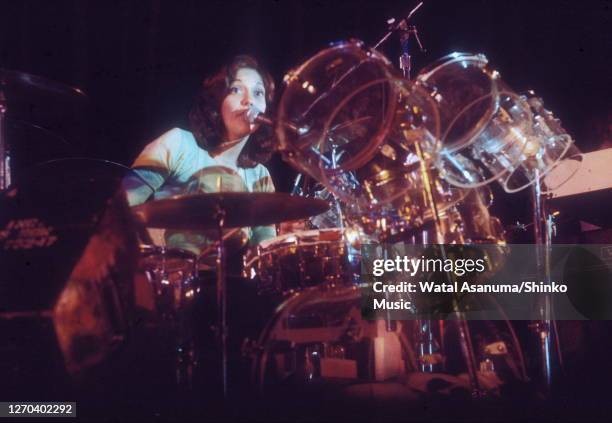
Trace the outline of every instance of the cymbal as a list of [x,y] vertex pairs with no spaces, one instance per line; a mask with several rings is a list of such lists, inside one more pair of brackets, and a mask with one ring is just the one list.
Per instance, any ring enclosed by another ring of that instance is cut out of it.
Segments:
[[224,192],[179,196],[148,202],[132,208],[137,217],[148,227],[181,230],[195,230],[212,229],[217,227],[217,210],[223,210],[225,214],[224,223],[224,228],[231,228],[268,225],[284,221],[295,220],[317,215],[329,210],[329,204],[323,200],[301,197],[283,193]]
[[[6,69],[0,69],[0,90],[7,90],[12,93],[16,93],[27,96],[32,95],[60,95],[66,97],[72,97],[76,99],[85,99],[87,96],[81,89],[43,77],[19,71]],[[11,100],[10,96],[7,96],[7,100]]]

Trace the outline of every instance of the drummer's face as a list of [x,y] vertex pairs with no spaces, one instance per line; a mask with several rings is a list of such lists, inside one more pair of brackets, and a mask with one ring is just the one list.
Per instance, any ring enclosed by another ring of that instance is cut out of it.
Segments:
[[256,70],[249,68],[241,68],[236,73],[235,79],[230,83],[229,93],[222,102],[221,108],[221,112],[226,131],[227,140],[232,141],[242,138],[253,132],[258,128],[258,124],[250,123],[246,114],[252,106],[262,113],[266,112],[266,95],[264,83],[260,75]]

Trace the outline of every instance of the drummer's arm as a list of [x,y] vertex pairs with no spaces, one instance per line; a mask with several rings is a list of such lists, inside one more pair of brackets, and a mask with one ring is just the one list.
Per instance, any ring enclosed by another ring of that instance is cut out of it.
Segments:
[[179,129],[173,129],[165,133],[145,147],[145,148],[136,159],[133,165],[133,171],[123,179],[123,187],[127,195],[128,203],[132,206],[140,204],[148,200],[154,193],[158,189],[163,185],[173,168],[180,144],[181,137]]
[[143,203],[148,200],[157,189],[163,185],[165,178],[162,173],[156,170],[144,168],[135,168],[133,172],[123,178],[123,185],[127,198],[129,206],[134,206]]

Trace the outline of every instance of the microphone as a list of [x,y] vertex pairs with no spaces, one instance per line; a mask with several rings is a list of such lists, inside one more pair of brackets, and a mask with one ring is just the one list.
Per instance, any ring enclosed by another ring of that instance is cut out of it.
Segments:
[[246,117],[250,124],[257,123],[262,123],[268,125],[273,125],[273,124],[272,120],[264,116],[262,112],[256,106],[252,105],[251,105],[248,110],[246,116]]
[[[264,115],[258,108],[252,105],[249,109],[246,116],[248,121],[251,123],[257,123],[269,126],[275,126],[275,121],[269,117]],[[290,122],[286,122],[282,125],[299,136],[301,136],[309,132],[310,128],[306,126],[298,127]]]

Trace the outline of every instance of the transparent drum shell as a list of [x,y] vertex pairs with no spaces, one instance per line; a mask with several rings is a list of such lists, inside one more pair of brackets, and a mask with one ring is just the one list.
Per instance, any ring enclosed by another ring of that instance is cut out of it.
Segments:
[[[321,183],[343,203],[343,211],[348,221],[362,228],[365,233],[372,234],[389,230],[397,231],[399,227],[415,227],[432,218],[433,214],[425,198],[421,166],[415,147],[417,143],[431,151],[437,150],[440,128],[436,104],[424,90],[403,79],[373,80],[356,89],[337,104],[325,123],[323,133],[329,135],[343,118],[354,98],[358,98],[373,87],[392,84],[397,94],[392,121],[377,147],[366,160],[357,162],[351,154],[341,150],[334,158],[332,167],[319,161]],[[434,196],[440,212],[461,199],[461,191],[438,179],[434,177]],[[355,139],[359,134],[351,134]]]
[[[493,194],[489,187],[485,186],[480,188],[462,191],[462,198],[450,207],[439,213],[440,226],[444,243],[449,244],[505,244],[505,232],[498,218],[491,216],[488,210],[493,201]],[[395,233],[391,240],[402,240],[414,244],[425,244],[436,243],[435,225],[431,222],[424,227],[402,233]]]
[[[420,168],[412,147],[416,143],[427,145],[429,149],[435,150],[438,142],[440,130],[436,105],[424,91],[403,79],[370,81],[346,96],[335,108],[329,116],[323,128],[323,134],[332,134],[354,100],[373,87],[391,84],[396,95],[393,115],[387,130],[378,139],[378,145],[371,151],[366,160],[357,161],[352,154],[344,154],[344,150],[337,154],[331,166],[321,161],[319,163],[323,185],[344,203],[360,207],[375,208],[391,205],[398,206],[397,201],[416,190],[420,191],[419,183],[410,175]],[[353,133],[351,137],[358,139],[359,133]]]
[[417,78],[417,83],[427,90],[438,105],[440,116],[442,134],[439,149],[431,154],[442,178],[456,186],[466,188],[477,188],[504,176],[516,167],[522,158],[522,153],[533,134],[530,108],[524,99],[516,94],[505,85],[496,71],[489,69],[486,57],[480,54],[454,53],[441,59],[421,72]]
[[562,178],[547,178],[547,186],[543,187],[545,192],[556,189],[574,175],[580,167],[582,160],[581,153],[575,145],[572,138],[561,125],[560,121],[548,110],[544,107],[543,100],[530,91],[521,96],[529,106],[533,115],[533,134],[521,155],[518,165],[505,176],[500,182],[504,189],[510,193],[517,192],[531,185],[554,169],[564,159],[564,172]]
[[[492,118],[498,106],[499,85],[497,72],[489,70],[487,58],[481,54],[472,54],[455,52],[436,61],[422,70],[415,79],[416,84],[422,87],[436,103],[439,110],[441,132],[444,136],[442,147],[448,151],[455,151],[474,142],[476,136]],[[460,113],[462,118],[456,119]],[[472,106],[466,111],[468,105]]]
[[280,294],[287,295],[311,286],[324,285],[351,285],[357,280],[360,274],[360,250],[361,242],[368,242],[358,230],[334,228],[329,229],[301,231],[282,235],[263,242],[245,255],[244,262],[245,274],[258,279],[258,289],[261,294]]
[[371,389],[371,385],[361,385],[365,383],[384,383],[405,377],[411,364],[406,363],[412,340],[408,338],[414,326],[414,322],[397,322],[393,331],[387,330],[383,320],[367,320],[362,314],[363,290],[354,285],[330,288],[325,286],[311,287],[289,297],[277,308],[261,335],[259,341],[260,349],[253,363],[252,374],[260,392],[274,392],[279,389],[286,393],[290,392],[299,398],[307,386],[314,386],[319,393],[323,387],[326,393],[333,392],[328,388],[339,389],[335,392],[348,401],[353,395],[351,391],[353,387],[363,386]]
[[[492,192],[488,186],[470,190],[464,190],[464,197],[455,205],[438,214],[441,233],[440,238],[444,244],[474,246],[472,252],[484,259],[487,264],[487,270],[481,276],[482,280],[493,275],[505,263],[508,251],[505,231],[503,226],[498,218],[490,214],[489,208],[493,200]],[[424,249],[429,245],[438,243],[437,229],[432,222],[417,230],[405,231],[393,234],[388,241],[392,243],[396,254],[402,256],[408,251],[415,252],[415,245],[422,245]],[[409,246],[407,250],[403,246]]]
[[[465,188],[476,188],[487,184],[495,180],[502,178],[517,167],[523,159],[524,152],[530,145],[535,136],[533,128],[532,116],[529,106],[524,99],[512,92],[503,90],[499,93],[497,99],[497,107],[490,120],[476,134],[469,144],[459,148],[442,148],[436,156],[434,163],[443,178],[453,185]],[[471,108],[477,107],[482,102],[488,103],[490,99],[486,96],[467,105],[465,109],[458,114],[442,138],[442,144],[445,145],[445,139],[453,130],[453,126],[461,121],[464,114],[469,114]]]
[[[375,188],[370,190],[380,198],[387,195],[386,199],[392,198],[391,201],[377,203],[373,201],[365,206],[356,202],[345,204],[343,208],[345,217],[349,222],[362,228],[364,232],[372,235],[387,236],[407,231],[417,230],[429,222],[433,221],[433,212],[426,198],[424,191],[424,184],[418,159],[413,152],[406,152],[407,161],[414,160],[412,168],[402,169],[385,169],[375,175],[374,184]],[[434,171],[429,174],[433,179],[432,190],[436,204],[438,215],[443,213],[462,199],[467,191],[452,186],[436,176],[438,172]]]
[[[387,58],[377,51],[364,49],[359,41],[339,43],[318,53],[296,69],[285,75],[285,86],[279,103],[275,128],[280,150],[287,161],[301,172],[305,173],[322,182],[326,179],[325,173],[338,173],[339,168],[335,161],[338,157],[342,157],[342,171],[357,168],[372,156],[385,137],[393,118],[397,102],[397,88],[390,80],[397,75]],[[324,129],[337,105],[358,89],[373,81],[382,81],[367,87],[352,97],[328,128]]]

